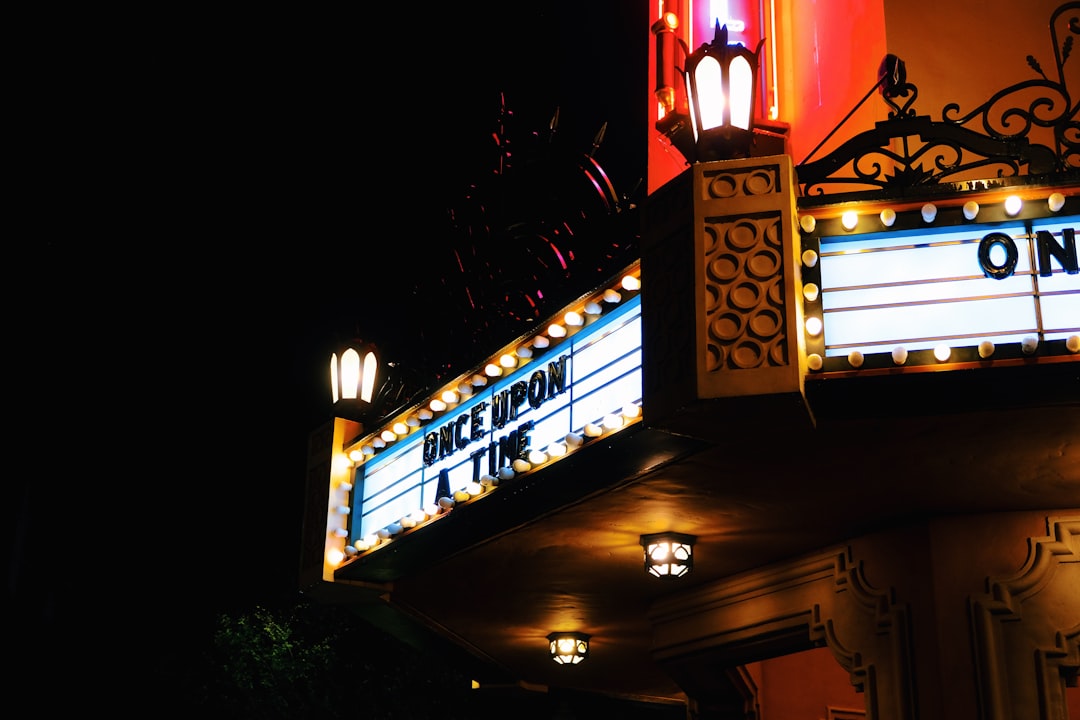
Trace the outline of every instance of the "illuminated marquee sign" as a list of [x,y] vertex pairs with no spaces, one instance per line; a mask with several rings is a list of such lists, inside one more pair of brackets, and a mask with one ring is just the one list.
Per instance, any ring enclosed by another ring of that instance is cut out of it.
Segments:
[[826,358],[895,352],[898,358],[906,357],[906,351],[967,346],[1064,340],[1080,332],[1080,275],[1078,271],[1075,230],[1079,217],[917,229],[820,238],[816,251],[819,259],[813,271],[804,270],[806,285],[807,349]]
[[557,344],[498,378],[488,378],[444,414],[356,467],[348,542],[364,546],[364,539],[389,527],[399,531],[409,517],[438,515],[440,502],[460,496],[471,497],[513,478],[516,473],[555,460],[569,450],[568,443],[581,442],[591,429],[622,422],[624,407],[637,409],[642,396],[640,295],[636,295],[591,320]]

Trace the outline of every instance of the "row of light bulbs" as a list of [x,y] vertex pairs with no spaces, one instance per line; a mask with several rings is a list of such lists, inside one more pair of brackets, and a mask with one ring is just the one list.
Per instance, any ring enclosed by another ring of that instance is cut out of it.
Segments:
[[598,298],[587,301],[579,308],[567,311],[560,320],[549,324],[545,331],[520,344],[512,350],[504,351],[485,365],[483,370],[444,388],[427,405],[392,423],[359,448],[350,451],[349,458],[355,463],[361,462],[400,439],[406,437],[417,428],[469,398],[492,379],[513,371],[529,362],[533,356],[534,349],[543,350],[575,333],[581,327],[602,314],[604,304],[615,305],[623,301],[622,291],[637,292],[641,286],[639,274],[627,273],[616,288],[608,288]]
[[[944,363],[950,360],[954,348],[946,344],[941,344],[933,347],[933,356],[939,362]],[[897,346],[891,350],[891,357],[894,365],[900,366],[906,363],[909,355],[908,350],[902,346]],[[1024,355],[1033,355],[1038,348],[1038,338],[1034,336],[1027,336],[1021,341],[1020,346]],[[977,351],[980,358],[986,360],[994,354],[996,347],[993,342],[984,339],[977,347]],[[857,369],[861,367],[865,360],[863,353],[859,351],[851,351],[847,357],[848,364],[853,368]],[[820,354],[813,353],[807,356],[807,364],[810,370],[817,371],[822,369],[824,361]],[[1066,341],[1066,349],[1072,353],[1080,353],[1080,335],[1071,335]],[[821,333],[820,320],[816,317],[807,319],[807,332],[812,335]],[[812,330],[810,321],[817,321]]]
[[[1007,216],[1014,217],[1019,214],[1023,207],[1023,199],[1017,195],[1008,195],[1003,202],[1003,208]],[[854,230],[858,225],[859,215],[855,210],[847,210],[841,214],[841,226],[848,231]],[[1065,196],[1059,192],[1052,192],[1047,199],[1047,205],[1051,212],[1058,213],[1065,205]],[[975,220],[981,209],[979,203],[969,199],[961,208],[966,220]],[[920,210],[923,221],[929,224],[936,220],[938,209],[934,203],[925,203]],[[885,227],[892,227],[896,220],[897,214],[892,208],[885,208],[878,213],[881,224]],[[815,231],[817,221],[814,215],[804,213],[799,220],[800,226],[804,232],[811,233]]]

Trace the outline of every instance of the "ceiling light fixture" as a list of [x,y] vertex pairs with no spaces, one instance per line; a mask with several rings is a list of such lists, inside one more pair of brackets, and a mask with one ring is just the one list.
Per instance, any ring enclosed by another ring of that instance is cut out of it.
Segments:
[[547,637],[549,644],[549,651],[552,658],[556,663],[563,665],[575,665],[583,661],[588,656],[590,635],[579,632],[552,632]]
[[642,535],[639,540],[644,549],[644,563],[646,572],[661,578],[677,578],[687,574],[693,569],[693,545],[697,540],[696,536],[672,532]]

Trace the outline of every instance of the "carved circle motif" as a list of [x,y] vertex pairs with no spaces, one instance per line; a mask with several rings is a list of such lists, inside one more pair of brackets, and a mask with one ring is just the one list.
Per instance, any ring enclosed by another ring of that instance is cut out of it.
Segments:
[[716,285],[710,285],[706,284],[705,289],[705,306],[708,313],[712,313],[722,306],[723,299],[723,294],[721,288]]
[[738,277],[742,271],[742,257],[737,254],[729,252],[724,252],[717,256],[709,265],[709,269],[711,277],[716,280],[722,282],[729,282]]
[[759,250],[752,255],[747,265],[747,269],[750,274],[757,278],[764,279],[772,277],[780,270],[781,264],[780,255],[772,249],[767,248]]
[[723,367],[726,362],[726,355],[724,347],[714,344],[709,344],[707,348],[706,367],[707,371],[714,371]]
[[731,360],[734,365],[741,369],[751,369],[759,366],[766,354],[764,346],[758,341],[752,338],[746,338],[736,344],[731,356]]
[[764,170],[757,170],[750,173],[745,180],[745,189],[747,194],[752,195],[765,195],[774,192],[774,178],[771,172]]
[[752,310],[758,305],[763,294],[764,294],[759,284],[750,280],[739,283],[732,289],[728,296],[729,301],[732,306],[741,310],[748,311]]
[[726,238],[728,245],[737,250],[747,250],[755,247],[761,242],[759,230],[751,221],[740,221],[735,224],[727,234]]
[[738,188],[735,177],[729,174],[724,174],[713,177],[708,187],[708,191],[711,196],[715,198],[728,198],[736,196]]
[[704,238],[705,239],[704,248],[706,255],[710,254],[716,250],[719,245],[719,239],[717,233],[716,228],[706,224]]
[[779,277],[773,279],[773,280],[767,291],[767,297],[772,304],[777,307],[783,307],[783,298],[782,285]]
[[777,248],[781,248],[782,243],[781,242],[779,232],[779,223],[770,223],[765,230],[765,238],[767,243],[772,247]]
[[716,316],[711,322],[710,327],[713,335],[722,340],[730,341],[740,336],[743,330],[744,318],[742,314],[735,312],[725,312]]
[[783,366],[786,361],[786,343],[782,335],[774,339],[769,348],[769,357],[774,366]]
[[758,310],[751,314],[749,322],[750,330],[759,337],[765,339],[771,338],[779,332],[782,326],[782,317],[776,309],[770,307],[766,307]]

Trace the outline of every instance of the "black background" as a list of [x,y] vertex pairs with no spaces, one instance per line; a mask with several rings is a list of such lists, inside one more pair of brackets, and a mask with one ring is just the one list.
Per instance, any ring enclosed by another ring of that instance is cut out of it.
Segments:
[[[492,178],[499,156],[492,137],[500,122],[526,158],[558,108],[557,142],[571,152],[586,153],[603,123],[609,126],[596,156],[621,194],[639,193],[644,171],[648,24],[644,7],[606,0],[569,8],[563,4],[470,3],[467,8],[374,8],[237,13],[45,19],[30,32],[39,41],[25,63],[39,74],[26,85],[18,139],[29,155],[11,199],[25,219],[6,269],[10,344],[9,399],[18,410],[7,493],[12,560],[7,582],[8,634],[24,675],[73,688],[101,676],[128,685],[150,666],[200,643],[215,614],[291,602],[296,596],[308,433],[331,418],[326,360],[338,341],[359,333],[421,377],[445,370],[431,332],[447,332],[464,312],[459,288],[446,285],[456,242],[447,213]],[[465,347],[452,357],[479,359],[490,347]],[[37,686],[18,673],[14,686]]]

